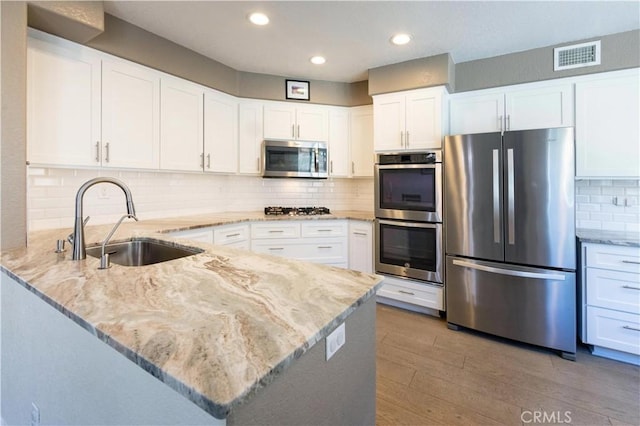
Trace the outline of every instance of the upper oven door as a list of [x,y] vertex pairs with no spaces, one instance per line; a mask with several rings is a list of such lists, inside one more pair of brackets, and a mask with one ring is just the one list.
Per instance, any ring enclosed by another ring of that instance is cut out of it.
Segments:
[[375,191],[374,195],[375,201],[375,217],[382,218],[442,223],[442,162],[434,164],[400,164],[386,165],[376,164],[374,177]]

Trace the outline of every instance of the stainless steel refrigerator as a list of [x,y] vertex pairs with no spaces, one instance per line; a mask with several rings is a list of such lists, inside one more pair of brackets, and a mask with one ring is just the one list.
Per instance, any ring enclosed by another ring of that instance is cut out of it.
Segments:
[[574,201],[574,134],[572,128],[549,129],[450,136],[446,137],[444,147],[444,180],[446,255],[445,285],[448,324],[451,329],[461,326],[503,337],[558,350],[564,358],[575,359],[576,345],[576,255]]

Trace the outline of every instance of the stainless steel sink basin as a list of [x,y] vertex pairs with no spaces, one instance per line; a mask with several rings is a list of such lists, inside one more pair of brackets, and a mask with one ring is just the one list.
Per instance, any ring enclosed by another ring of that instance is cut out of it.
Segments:
[[[180,245],[170,242],[145,238],[136,238],[129,241],[107,244],[105,247],[105,253],[110,253],[110,261],[119,265],[126,266],[143,266],[181,258],[200,253],[205,250]],[[98,258],[100,258],[102,253],[102,247],[100,245],[86,248],[87,255]]]

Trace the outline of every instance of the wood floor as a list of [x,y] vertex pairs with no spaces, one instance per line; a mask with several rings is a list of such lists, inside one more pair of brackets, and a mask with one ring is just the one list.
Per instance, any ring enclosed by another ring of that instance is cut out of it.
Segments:
[[450,331],[442,319],[377,304],[377,425],[427,425],[544,424],[599,425],[640,425],[640,367],[592,356],[586,348],[579,348],[576,362],[564,360],[553,352],[496,338],[470,331]]

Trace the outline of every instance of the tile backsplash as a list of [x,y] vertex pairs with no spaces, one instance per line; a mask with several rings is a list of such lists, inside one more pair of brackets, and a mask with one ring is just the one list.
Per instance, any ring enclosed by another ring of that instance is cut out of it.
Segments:
[[609,230],[631,232],[640,232],[640,208],[638,204],[640,197],[640,180],[580,180],[576,181],[576,228]]
[[[78,189],[87,180],[100,176],[109,176],[121,179],[128,185],[132,192],[137,214],[140,219],[146,219],[229,211],[250,211],[261,210],[266,206],[323,206],[335,210],[350,210],[373,211],[373,178],[312,180],[308,179],[265,179],[255,176],[237,176],[196,173],[175,173],[144,171],[119,171],[29,167],[27,183],[28,225],[30,231],[57,228],[72,227],[75,213],[75,196]],[[118,187],[108,184],[100,184],[92,187],[86,192],[84,202],[84,216],[91,216],[90,223],[114,223],[125,211],[124,195]]]

